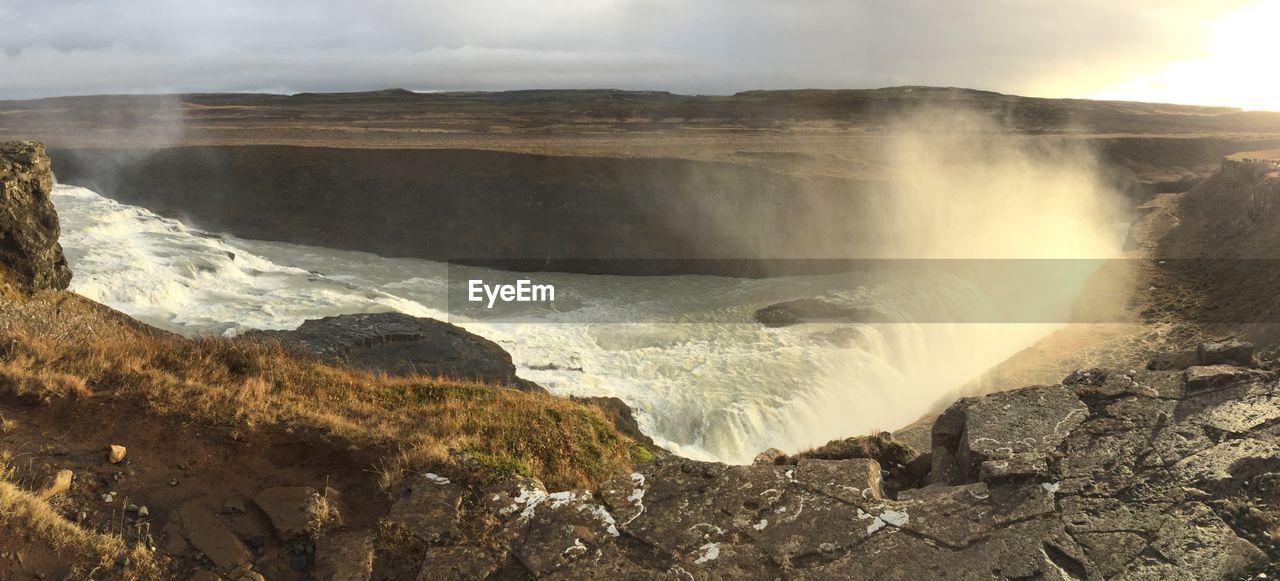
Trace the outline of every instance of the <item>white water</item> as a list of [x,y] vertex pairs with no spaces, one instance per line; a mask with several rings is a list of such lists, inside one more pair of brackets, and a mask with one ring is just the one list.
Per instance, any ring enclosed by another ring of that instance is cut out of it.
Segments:
[[[966,285],[950,280],[910,281],[879,287],[850,288],[844,276],[813,276],[755,280],[703,276],[628,277],[544,274],[537,279],[573,290],[537,321],[517,324],[450,321],[498,342],[512,354],[521,374],[558,394],[619,396],[635,410],[643,430],[666,448],[691,457],[743,463],[768,446],[794,451],[841,437],[900,427],[942,402],[949,392],[1056,327],[1043,324],[942,324],[822,325],[768,329],[750,322],[752,313],[762,306],[790,299],[823,296],[870,304],[900,320],[979,320],[987,304]],[[62,242],[74,273],[72,290],[158,326],[186,334],[232,334],[250,328],[289,329],[310,318],[346,313],[396,310],[417,316],[445,318],[446,264],[420,260],[384,258],[364,253],[210,235],[136,207],[120,204],[80,187],[58,185],[53,197],[62,221]],[[677,317],[682,323],[607,322],[652,320]]]

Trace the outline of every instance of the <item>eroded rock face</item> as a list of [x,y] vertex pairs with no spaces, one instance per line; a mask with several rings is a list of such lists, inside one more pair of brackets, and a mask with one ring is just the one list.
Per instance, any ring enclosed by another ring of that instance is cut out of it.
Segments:
[[525,391],[544,391],[540,386],[517,376],[510,354],[494,342],[442,321],[396,313],[342,315],[305,321],[298,329],[291,331],[254,331],[244,336],[251,339],[275,339],[321,359],[394,375],[421,373],[451,378],[476,380],[507,385]]
[[71,274],[59,242],[60,228],[58,218],[50,199],[53,183],[51,163],[43,145],[35,142],[13,142],[0,145],[0,218],[0,271],[4,276],[4,282],[27,294],[46,289],[66,289],[70,282]]

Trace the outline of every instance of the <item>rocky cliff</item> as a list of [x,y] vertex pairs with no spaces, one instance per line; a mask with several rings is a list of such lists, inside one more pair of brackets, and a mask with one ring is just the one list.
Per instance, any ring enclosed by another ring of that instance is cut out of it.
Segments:
[[60,233],[58,218],[49,197],[53,186],[50,161],[42,144],[31,142],[15,142],[0,145],[0,208],[4,209],[0,217],[0,270],[4,283],[20,292],[28,294],[45,289],[65,289],[70,282],[71,273],[58,240]]
[[[426,545],[424,571],[453,570],[472,578],[512,573],[512,560],[521,574],[558,579],[598,578],[993,579],[1234,579],[1274,572],[1280,550],[1280,375],[1252,365],[1219,364],[1172,371],[1080,370],[1057,385],[1031,387],[956,402],[934,425],[925,486],[893,490],[881,475],[900,473],[901,466],[883,466],[870,458],[802,459],[794,463],[730,466],[672,458],[655,461],[596,489],[550,493],[536,481],[520,479],[473,489],[420,476],[408,506],[472,506],[446,510],[430,523],[389,514],[391,522],[404,522]],[[486,547],[455,541],[476,512],[497,521],[499,544]],[[1239,351],[1239,344],[1206,345],[1207,354]]]

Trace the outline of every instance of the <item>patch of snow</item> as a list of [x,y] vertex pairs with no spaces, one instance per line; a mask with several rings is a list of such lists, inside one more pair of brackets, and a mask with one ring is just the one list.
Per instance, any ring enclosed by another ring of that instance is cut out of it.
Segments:
[[758,531],[765,529],[768,525],[768,519],[762,519],[752,527]]
[[886,510],[881,513],[879,518],[886,523],[897,527],[901,527],[909,523],[909,515],[904,511]]
[[878,531],[886,526],[885,522],[879,518],[875,518],[871,524],[867,526],[867,534],[871,535]]
[[587,547],[581,542],[580,538],[574,538],[574,544],[565,549],[562,553],[562,555],[566,555],[570,553],[570,551],[578,551],[587,552]]
[[702,554],[698,559],[694,560],[696,564],[703,564],[718,558],[720,551],[719,547],[717,543],[709,543],[700,547],[700,550],[704,552]]
[[606,525],[607,532],[613,537],[619,537],[620,533],[617,527],[615,519],[609,511],[604,507],[600,505],[584,503],[578,507],[578,511],[590,510],[593,516]]
[[1060,484],[1057,482],[1041,482],[1041,488],[1047,492],[1052,494],[1057,492],[1060,488]]

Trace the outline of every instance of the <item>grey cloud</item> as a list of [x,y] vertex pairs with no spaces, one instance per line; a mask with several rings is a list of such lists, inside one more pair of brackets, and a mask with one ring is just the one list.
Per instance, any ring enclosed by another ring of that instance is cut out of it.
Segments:
[[727,93],[751,88],[854,87],[912,84],[967,86],[1033,94],[1052,91],[1049,78],[1085,73],[1114,83],[1136,70],[1188,56],[1202,36],[1200,20],[1235,6],[1231,3],[1079,0],[1075,2],[900,0],[479,0],[459,1],[369,0],[362,2],[207,0],[69,0],[42,2],[1,0],[0,97],[17,98],[86,93],[273,90],[285,92],[359,90],[397,86],[424,90],[603,87],[659,89],[700,93]]

